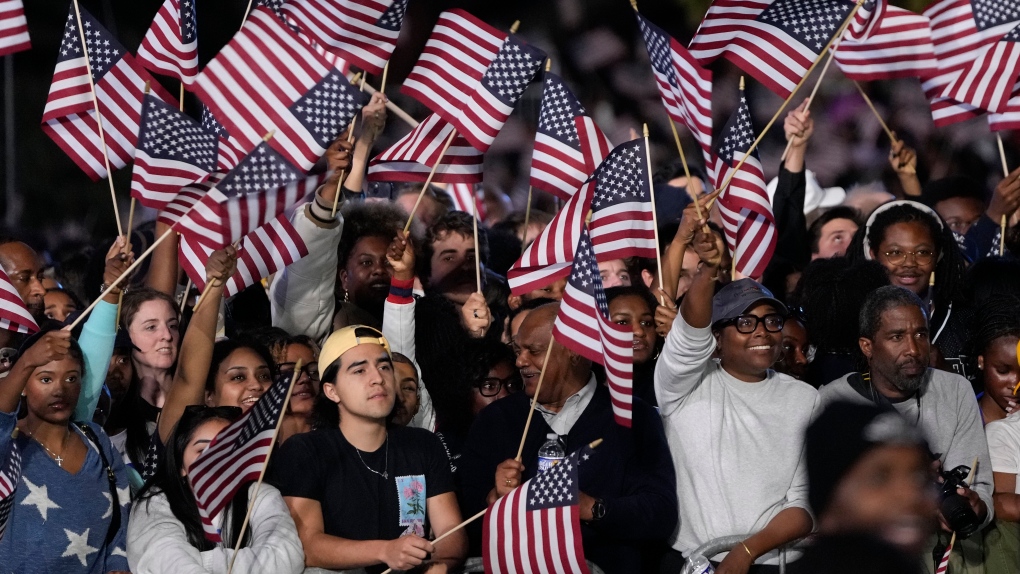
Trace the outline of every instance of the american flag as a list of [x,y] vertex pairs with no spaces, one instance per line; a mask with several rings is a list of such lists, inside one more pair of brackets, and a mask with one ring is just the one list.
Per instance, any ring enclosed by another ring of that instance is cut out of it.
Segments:
[[609,140],[590,116],[583,115],[575,118],[574,123],[580,142],[581,153],[584,159],[584,172],[588,178],[609,154],[613,147]]
[[464,212],[470,214],[477,212],[479,222],[485,222],[485,207],[479,192],[480,190],[476,191],[476,184],[459,184],[455,183],[447,186],[445,191],[452,199],[454,210]]
[[226,174],[220,171],[215,171],[202,180],[182,187],[170,202],[163,207],[158,215],[157,220],[171,227],[178,223],[181,218],[188,213],[193,206],[205,196],[208,191],[214,187]]
[[366,103],[366,94],[351,85],[339,69],[310,43],[266,7],[257,7],[252,11],[240,30],[199,75],[193,86],[195,92],[243,150],[255,148],[266,134],[275,129],[275,135],[270,144],[300,170],[309,170]]
[[561,78],[554,73],[546,72],[545,76],[543,94],[531,164],[530,185],[565,200],[575,193],[592,172],[587,168],[574,118],[585,115],[586,111]]
[[275,430],[286,406],[294,376],[290,374],[277,379],[250,410],[217,434],[213,440],[188,469],[188,475],[199,511],[206,538],[217,543],[221,542],[220,530],[211,522],[225,507],[244,483],[258,479],[272,449]]
[[[106,146],[112,170],[124,167],[134,156],[145,86],[150,82],[152,94],[168,102],[177,103],[134,59],[118,41],[90,14],[83,7],[80,12],[85,32],[86,46],[102,118]],[[106,177],[104,150],[99,137],[98,124],[89,84],[88,70],[73,4],[66,22],[52,82],[42,118],[42,128],[94,181]]]
[[1008,0],[938,0],[930,5],[923,13],[930,21],[933,42],[938,65],[938,73],[924,79],[922,86],[930,102],[935,126],[941,127],[980,116],[984,111],[968,103],[955,100],[945,93],[964,72],[982,50],[1004,36],[1020,22],[1020,11]]
[[[280,271],[308,254],[308,249],[290,220],[284,213],[244,237],[240,244],[236,273],[227,280],[225,287],[226,296],[233,296],[250,286]],[[205,264],[214,250],[186,236],[182,236],[179,244],[178,255],[180,265],[199,291],[205,288]]]
[[605,366],[614,416],[617,423],[627,428],[631,428],[633,397],[633,331],[610,321],[608,304],[604,291],[592,238],[585,228],[579,241],[572,268],[553,329],[553,334],[561,344],[576,353]]
[[[953,546],[951,543],[947,547],[943,556],[936,569],[936,574],[945,574],[947,573]],[[955,535],[954,538],[955,541]]]
[[[766,187],[762,166],[755,151],[747,159],[733,177],[718,201],[727,243],[735,261],[735,269],[745,277],[760,278],[775,251],[777,237],[775,221]],[[755,137],[750,113],[744,93],[741,91],[740,104],[725,126],[717,145],[717,188],[722,187],[735,167],[746,154]]]
[[21,455],[20,450],[15,441],[11,440],[7,450],[2,459],[3,466],[0,470],[0,540],[2,540],[12,511],[17,486],[20,480],[22,467]]
[[237,165],[246,154],[240,145],[230,137],[228,132],[213,115],[207,106],[201,104],[201,112],[200,121],[203,128],[208,131],[215,133],[218,137],[219,145],[219,149],[217,161],[217,166],[219,170],[228,171]]
[[514,263],[507,273],[508,282],[513,294],[522,295],[534,290],[543,288],[568,275],[591,204],[594,188],[593,182],[584,185],[570,198],[537,238],[526,248],[519,260]]
[[538,48],[526,44],[510,33],[494,60],[488,66],[477,87],[462,104],[461,109],[452,123],[463,136],[477,149],[483,153],[487,151],[514,108],[516,103],[545,62],[546,54]]
[[712,143],[711,139],[712,127],[711,99],[712,93],[712,75],[710,71],[702,67],[689,51],[662,30],[635,11],[663,103],[671,119],[688,127],[701,148],[706,164],[710,165]]
[[[1017,25],[997,41],[982,48],[974,59],[943,92],[942,96],[992,112],[1001,112],[1005,110],[1009,99],[1014,94],[1020,71],[1020,25]],[[1020,13],[1016,6],[1012,6],[1013,13]]]
[[439,157],[454,127],[434,112],[409,133],[370,161],[367,178],[372,181],[401,181],[424,182],[437,160],[441,162],[432,181],[438,183],[481,184],[483,173],[483,155],[459,134],[455,136],[452,143],[443,156]]
[[1020,96],[1015,96],[1007,102],[1006,110],[1001,113],[990,113],[988,118],[990,130],[994,132],[1005,130],[1020,130]]
[[395,48],[409,0],[290,0],[284,4],[281,10],[320,45],[329,49],[369,73],[376,75],[381,73]]
[[195,0],[165,0],[158,12],[137,51],[136,58],[140,64],[151,71],[164,74],[175,78],[187,85],[193,82],[198,73],[197,33]]
[[782,98],[787,98],[848,17],[857,2],[850,0],[716,0],[710,7],[690,45],[690,52],[702,65],[706,65],[722,55]]
[[579,519],[579,466],[589,460],[594,452],[587,446],[571,454],[558,464],[539,474],[497,500],[489,508],[483,521],[483,560],[485,572],[496,574],[528,574],[540,572],[554,572],[562,574],[590,574],[584,557]]
[[646,154],[646,148],[643,138],[621,144],[615,148],[596,170],[588,181],[595,187],[591,204],[592,218],[589,227],[595,252],[602,261],[632,257],[656,258],[657,249],[655,237],[654,214]]
[[301,172],[289,163],[266,143],[262,143],[235,168],[228,173],[195,204],[190,211],[180,218],[174,229],[183,234],[189,234],[193,240],[217,249],[239,240],[244,236],[274,219],[281,213],[315,190],[325,178],[324,174],[302,178]]
[[402,92],[417,99],[448,122],[456,125],[462,107],[477,89],[484,74],[502,46],[507,35],[483,22],[463,10],[456,9],[442,12],[420,57],[401,88]]
[[174,199],[182,187],[202,179],[217,168],[218,148],[218,138],[215,133],[205,130],[202,125],[157,98],[147,95],[143,104],[140,130],[132,175],[131,193],[141,204],[154,209],[161,210]]
[[28,49],[31,47],[26,18],[25,18],[22,0],[0,0],[0,56],[4,56]]
[[9,277],[4,270],[0,268],[0,329],[3,329],[20,333],[36,333],[39,329],[37,323],[28,311],[20,294],[12,284]]
[[865,38],[858,39],[844,37],[834,54],[834,61],[848,78],[860,81],[869,81],[913,77],[925,78],[937,73],[937,65],[928,18],[899,7],[885,5],[884,0],[879,5],[879,10],[873,18],[873,23]]

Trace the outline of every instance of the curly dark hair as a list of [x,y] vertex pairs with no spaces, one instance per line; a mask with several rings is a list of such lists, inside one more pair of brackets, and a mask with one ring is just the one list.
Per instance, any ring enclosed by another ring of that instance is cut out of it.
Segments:
[[379,237],[389,242],[397,235],[397,231],[401,230],[407,219],[407,215],[396,205],[388,203],[350,203],[345,205],[341,212],[344,218],[344,223],[338,250],[338,268],[344,268],[357,242],[364,237]]
[[[458,233],[472,238],[474,234],[474,225],[473,216],[464,212],[456,211],[450,211],[433,224],[426,232],[420,249],[421,256],[417,258],[416,265],[419,277],[426,281],[431,275],[431,260],[434,253],[434,243],[442,237],[450,233]],[[489,252],[487,230],[480,225],[478,241],[480,253],[476,255],[483,264],[487,263]]]
[[795,305],[799,305],[811,343],[815,345],[819,352],[857,354],[859,350],[858,342],[859,332],[859,313],[868,294],[876,289],[889,284],[885,268],[880,263],[873,261],[861,261],[853,264],[845,257],[813,260],[805,269],[798,284],[794,299]]

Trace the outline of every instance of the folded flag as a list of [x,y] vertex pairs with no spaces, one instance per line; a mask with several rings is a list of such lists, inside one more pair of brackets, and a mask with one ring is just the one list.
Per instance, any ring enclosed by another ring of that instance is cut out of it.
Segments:
[[27,309],[21,296],[11,282],[9,277],[4,270],[0,267],[0,329],[29,334],[37,332],[39,328],[35,320]]
[[0,0],[0,56],[4,56],[31,48],[27,22],[24,13],[23,0]]
[[434,166],[440,162],[432,181],[439,183],[472,184],[481,183],[483,174],[482,153],[476,149],[460,134],[455,136],[450,146],[440,159],[441,153],[454,127],[434,112],[409,133],[370,161],[367,178],[371,181],[399,181],[424,182]]
[[136,57],[139,63],[149,70],[175,78],[186,85],[193,82],[198,73],[197,32],[195,0],[165,0],[158,12],[137,51]]
[[408,0],[290,0],[281,7],[281,12],[294,22],[320,45],[333,52],[368,73],[379,75],[394,51],[406,11]]

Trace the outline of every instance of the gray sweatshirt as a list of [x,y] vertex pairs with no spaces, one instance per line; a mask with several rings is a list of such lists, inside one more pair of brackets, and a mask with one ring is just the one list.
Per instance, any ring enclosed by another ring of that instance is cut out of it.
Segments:
[[[656,366],[654,382],[656,394],[676,472],[680,522],[672,547],[686,555],[696,548],[718,537],[751,534],[761,530],[783,509],[798,507],[809,511],[807,497],[808,484],[804,459],[804,433],[818,401],[817,390],[784,374],[768,371],[767,379],[756,383],[743,382],[731,376],[712,357],[716,342],[710,328],[693,328],[678,314]],[[758,558],[757,564],[778,564],[778,551],[771,551]],[[791,560],[800,556],[795,549],[786,556]]]
[[[988,516],[985,521],[985,526],[992,520],[994,515],[992,469],[988,448],[977,401],[969,382],[962,376],[944,371],[928,369],[929,377],[917,396],[892,405],[909,421],[916,421],[929,443],[929,448],[934,454],[938,454],[944,470],[951,470],[960,465],[973,466],[975,456],[978,460],[976,475],[971,486],[988,507]],[[873,402],[872,398],[861,395],[849,384],[849,374],[822,387],[819,391],[823,406],[840,400],[867,404]]]

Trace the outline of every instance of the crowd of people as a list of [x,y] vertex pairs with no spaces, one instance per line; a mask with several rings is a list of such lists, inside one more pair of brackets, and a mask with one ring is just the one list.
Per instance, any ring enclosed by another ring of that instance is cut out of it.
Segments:
[[[897,141],[888,156],[904,195],[872,194],[821,208],[806,199],[819,191],[803,159],[814,129],[811,114],[801,105],[784,119],[789,149],[772,192],[779,242],[763,278],[737,277],[716,214],[691,199],[708,187],[673,164],[658,170],[659,219],[662,260],[598,261],[611,321],[634,332],[632,426],[617,425],[604,370],[552,337],[566,277],[523,295],[511,294],[505,277],[511,264],[553,217],[538,210],[494,216],[476,229],[473,215],[454,210],[443,187],[427,188],[416,211],[418,183],[364,193],[367,157],[386,121],[385,96],[377,93],[363,111],[358,141],[337,140],[322,160],[329,179],[290,217],[310,253],[275,275],[227,299],[223,293],[240,254],[228,245],[206,263],[207,303],[193,306],[199,294],[178,269],[176,240],[165,241],[123,288],[109,288],[147,245],[168,229],[161,223],[142,225],[81,267],[46,264],[59,259],[13,237],[0,238],[0,263],[41,329],[30,337],[0,329],[0,456],[21,458],[21,471],[0,545],[1,569],[16,572],[286,572],[477,571],[484,535],[481,521],[455,528],[538,474],[550,440],[568,454],[601,439],[600,446],[578,474],[580,536],[585,558],[596,573],[680,572],[685,563],[707,558],[721,574],[824,571],[933,572],[951,546],[950,572],[1016,572],[1020,567],[1020,422],[1017,412],[1020,328],[1020,168],[991,190],[961,176],[921,182],[913,149]],[[214,522],[222,542],[207,539],[188,472],[217,434],[256,404],[275,379],[289,374],[295,381],[263,484],[244,484]],[[99,292],[106,294],[77,329],[65,330]]]

